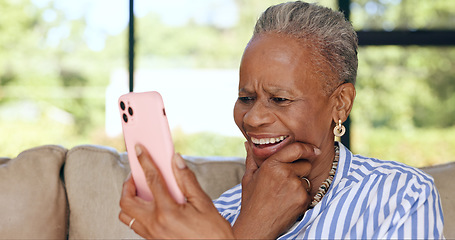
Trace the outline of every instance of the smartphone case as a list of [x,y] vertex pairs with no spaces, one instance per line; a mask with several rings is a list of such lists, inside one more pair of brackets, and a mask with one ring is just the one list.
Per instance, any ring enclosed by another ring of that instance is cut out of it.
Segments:
[[161,95],[157,92],[143,92],[141,93],[129,93],[121,96],[118,101],[125,143],[128,155],[132,176],[135,182],[138,196],[149,201],[153,199],[150,189],[147,184],[144,172],[138,160],[135,149],[135,145],[139,143],[146,148],[151,157],[163,176],[170,192],[174,199],[179,203],[183,203],[185,199],[175,180],[172,168],[172,159],[174,152],[173,144],[167,119],[164,106]]

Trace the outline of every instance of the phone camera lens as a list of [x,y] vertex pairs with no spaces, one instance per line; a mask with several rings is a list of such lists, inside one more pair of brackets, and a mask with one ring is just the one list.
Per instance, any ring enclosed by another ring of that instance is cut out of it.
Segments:
[[128,118],[126,114],[123,114],[123,119],[126,124],[128,122]]
[[128,109],[128,113],[132,116],[133,116],[133,110],[130,106]]
[[120,103],[120,106],[123,111],[124,109],[125,111],[125,104],[122,100]]

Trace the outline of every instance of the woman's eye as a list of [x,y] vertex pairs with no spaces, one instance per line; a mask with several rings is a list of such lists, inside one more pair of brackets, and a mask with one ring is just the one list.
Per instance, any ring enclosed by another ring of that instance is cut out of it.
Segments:
[[277,103],[283,103],[289,101],[289,99],[278,97],[273,97],[272,100]]
[[238,97],[238,100],[244,103],[248,103],[253,101],[255,99],[252,97]]

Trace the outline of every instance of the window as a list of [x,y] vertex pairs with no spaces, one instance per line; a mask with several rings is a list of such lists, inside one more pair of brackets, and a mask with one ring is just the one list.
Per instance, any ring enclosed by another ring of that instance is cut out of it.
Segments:
[[455,10],[451,6],[451,1],[443,0],[418,2],[407,0],[354,0],[352,1],[339,1],[350,6],[351,19],[355,28],[358,32],[361,47],[359,55],[358,94],[352,116],[352,148],[355,152],[384,159],[397,160],[416,166],[424,166],[451,160],[455,143],[453,136],[455,130],[454,99],[452,95],[455,85],[453,74],[455,47]]
[[[68,148],[87,143],[111,146],[124,151],[123,137],[119,134],[120,122],[115,102],[118,95],[128,92],[128,74],[126,57],[128,50],[128,1],[112,1],[24,0],[20,1],[0,0],[2,11],[0,18],[0,130],[2,134],[0,156],[14,156],[24,149],[45,144],[60,144]],[[355,153],[386,159],[396,160],[419,166],[449,161],[455,153],[454,86],[455,9],[451,5],[453,0],[420,1],[416,5],[414,0],[320,0],[319,4],[333,8],[340,8],[349,16],[359,36],[359,57],[358,94],[352,114],[351,137],[343,138]],[[187,155],[244,155],[243,139],[232,120],[232,106],[236,96],[237,70],[243,49],[250,37],[255,20],[267,6],[284,1],[260,0],[222,0],[180,1],[178,8],[165,1],[135,0],[135,50],[136,90],[160,90],[170,97],[164,96],[177,150]],[[223,97],[212,89],[216,87],[222,89]],[[110,7],[109,15],[104,9],[108,3]],[[169,90],[169,84],[173,86],[174,91]]]

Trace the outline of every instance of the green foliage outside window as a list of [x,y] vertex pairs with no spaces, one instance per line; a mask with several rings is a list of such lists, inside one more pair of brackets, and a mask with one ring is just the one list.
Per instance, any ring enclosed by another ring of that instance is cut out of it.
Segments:
[[[124,151],[122,137],[107,137],[104,132],[105,90],[112,72],[116,69],[126,69],[127,37],[126,30],[115,36],[107,36],[104,49],[97,51],[91,50],[83,37],[87,25],[84,19],[67,19],[62,11],[53,6],[56,0],[41,8],[26,0],[0,0],[0,135],[0,156],[14,156],[24,149],[44,144],[59,144],[68,148],[80,144],[93,144],[108,145]],[[440,163],[455,160],[455,96],[455,47],[407,47],[389,46],[385,47],[367,47],[359,49],[359,68],[357,86],[357,97],[352,114],[352,150],[356,153],[380,158],[400,161],[416,166]],[[201,25],[191,20],[184,26],[167,26],[153,12],[136,20],[136,68],[238,68],[242,52],[251,34],[255,20],[266,6],[281,1],[245,0],[236,0],[239,15],[237,23],[228,29],[209,25]],[[356,29],[371,29],[382,30],[426,28],[450,28],[455,26],[452,0],[424,1],[414,4],[409,0],[359,0],[353,2],[351,11],[353,24]],[[243,139],[207,133],[190,134],[176,130],[174,136],[176,150],[185,155],[203,155],[244,156]],[[43,15],[46,11],[54,11],[55,19],[51,21],[44,20]],[[327,0],[320,3],[334,8],[336,1]]]

